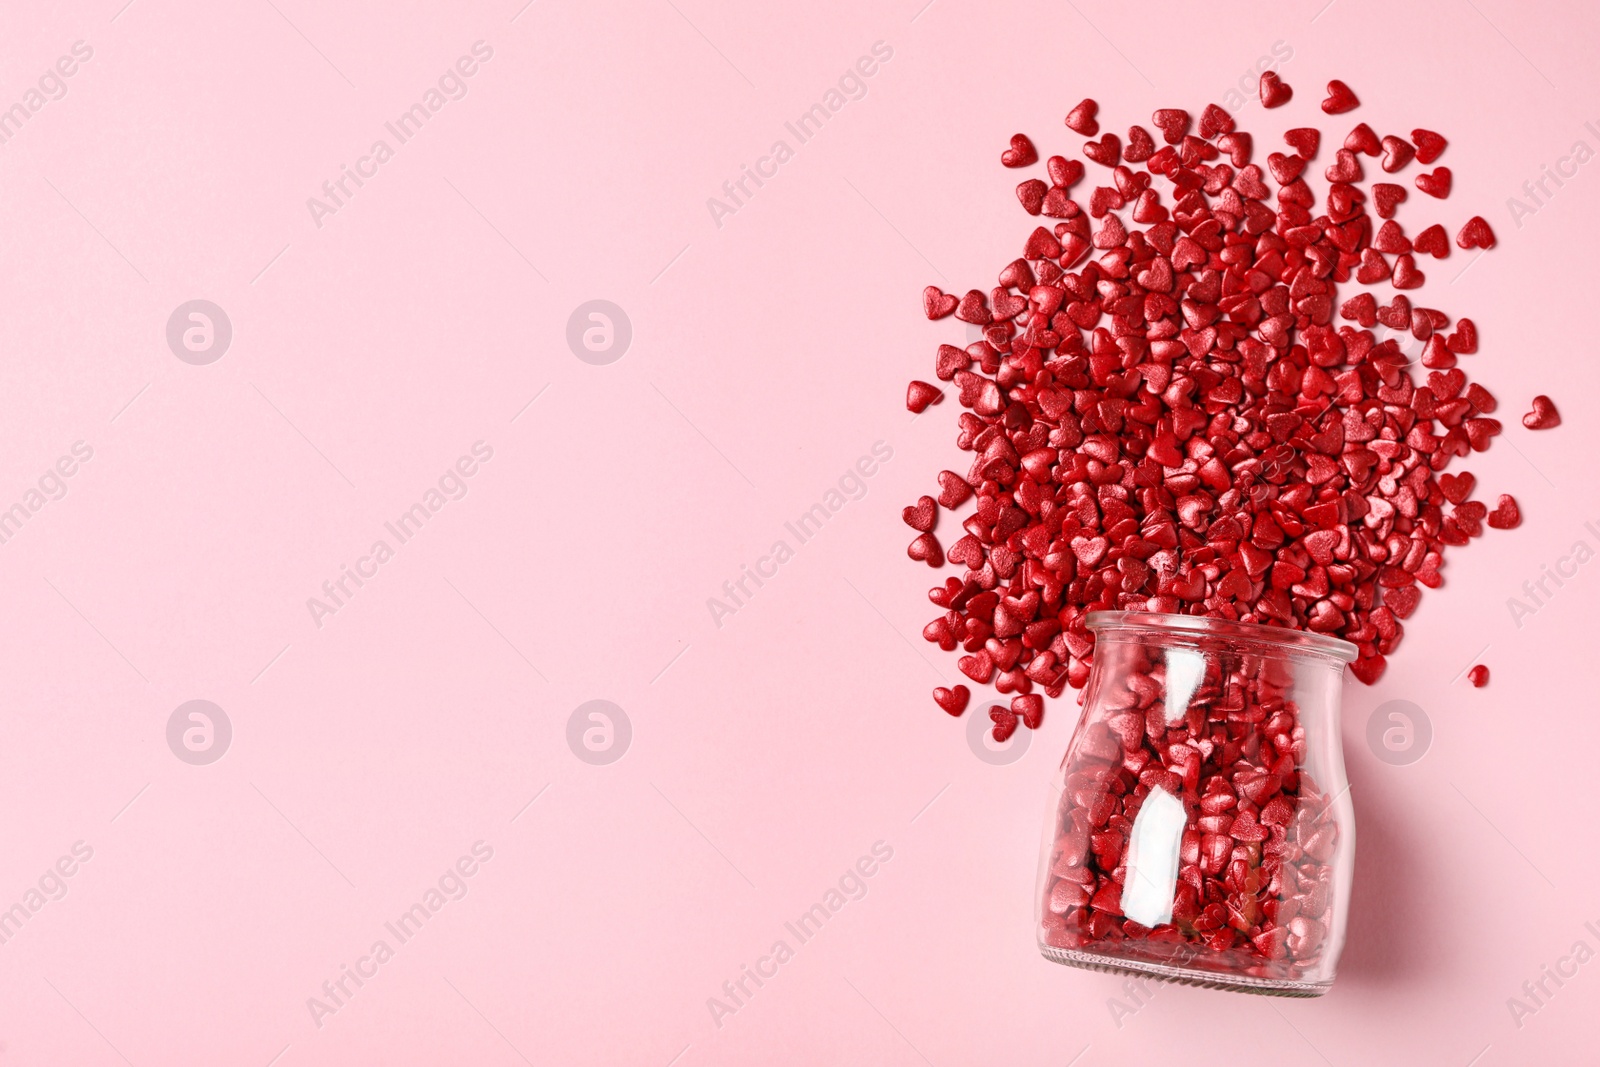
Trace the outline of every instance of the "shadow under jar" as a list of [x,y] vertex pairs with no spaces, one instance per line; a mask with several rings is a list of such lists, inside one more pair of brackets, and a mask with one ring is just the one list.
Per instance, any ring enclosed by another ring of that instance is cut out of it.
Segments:
[[1085,619],[1097,637],[1082,715],[1053,787],[1038,882],[1038,944],[1044,956],[1060,963],[1238,991],[1301,997],[1319,996],[1331,986],[1344,935],[1354,848],[1353,816],[1343,764],[1339,720],[1343,667],[1358,655],[1352,644],[1316,633],[1193,616],[1101,611]]

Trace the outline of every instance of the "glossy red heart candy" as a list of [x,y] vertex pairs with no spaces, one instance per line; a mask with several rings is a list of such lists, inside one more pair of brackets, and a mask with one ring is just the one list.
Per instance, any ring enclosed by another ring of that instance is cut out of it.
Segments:
[[924,289],[923,296],[924,308],[926,317],[931,320],[941,319],[955,311],[959,302],[957,297],[944,293],[936,286],[929,285]]
[[938,503],[932,496],[922,495],[915,505],[905,507],[902,512],[903,520],[910,527],[921,532],[929,532],[933,530],[937,521]]
[[1496,238],[1488,222],[1480,216],[1473,216],[1457,234],[1456,243],[1461,249],[1482,248],[1486,250],[1495,247]]
[[1098,104],[1092,99],[1085,98],[1066,115],[1065,124],[1071,129],[1078,133],[1087,137],[1093,137],[1098,133],[1099,127],[1096,119]]
[[1327,86],[1327,96],[1322,102],[1321,107],[1324,112],[1331,115],[1345,113],[1359,106],[1359,100],[1351,89],[1341,81],[1336,79],[1329,82]]
[[919,414],[932,404],[940,402],[944,395],[941,389],[931,384],[918,380],[913,380],[908,384],[906,404],[908,410]]
[[936,703],[951,716],[959,716],[966,710],[970,697],[970,690],[964,685],[958,684],[952,687],[936,687],[933,691],[933,697]]
[[1038,160],[1038,154],[1030,139],[1022,133],[1017,133],[1010,138],[1010,147],[1003,151],[1001,161],[1004,166],[1010,168],[1018,168],[1030,165]]
[[1452,174],[1449,168],[1441,166],[1437,168],[1432,172],[1419,174],[1414,180],[1416,187],[1421,191],[1433,197],[1442,199],[1448,197],[1452,184]]
[[1277,73],[1269,70],[1262,73],[1259,82],[1259,95],[1262,106],[1268,109],[1279,107],[1289,102],[1293,94],[1292,86],[1282,81]]
[[1532,400],[1532,410],[1522,417],[1523,426],[1532,430],[1550,429],[1560,425],[1561,419],[1556,407],[1548,396],[1538,395]]
[[1424,165],[1429,165],[1441,155],[1447,145],[1446,139],[1433,131],[1418,128],[1413,130],[1411,134],[1411,141],[1416,147],[1416,159]]

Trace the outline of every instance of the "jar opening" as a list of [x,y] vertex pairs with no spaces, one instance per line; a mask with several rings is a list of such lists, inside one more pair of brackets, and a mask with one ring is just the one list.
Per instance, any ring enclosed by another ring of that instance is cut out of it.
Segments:
[[1085,626],[1094,633],[1128,631],[1178,636],[1211,637],[1283,652],[1312,654],[1331,658],[1343,663],[1355,662],[1359,651],[1352,643],[1331,636],[1285,627],[1233,621],[1204,616],[1151,612],[1102,610],[1088,613]]

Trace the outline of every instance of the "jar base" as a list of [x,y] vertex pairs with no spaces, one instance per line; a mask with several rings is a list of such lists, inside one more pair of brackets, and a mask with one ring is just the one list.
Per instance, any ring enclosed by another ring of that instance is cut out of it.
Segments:
[[1040,951],[1045,958],[1058,963],[1102,972],[1138,975],[1176,984],[1269,996],[1296,998],[1314,998],[1324,995],[1331,987],[1331,981],[1319,982],[1274,979],[1204,972],[1151,962],[1132,960],[1080,950],[1058,948],[1040,944]]

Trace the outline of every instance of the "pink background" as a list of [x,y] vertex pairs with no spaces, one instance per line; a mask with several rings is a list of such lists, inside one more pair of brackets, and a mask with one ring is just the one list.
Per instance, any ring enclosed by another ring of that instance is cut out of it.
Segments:
[[[0,909],[17,902],[80,840],[94,855],[0,949],[0,1063],[101,1064],[1105,1064],[1181,1056],[1269,1062],[1509,1064],[1590,1058],[1600,963],[1589,963],[1519,1028],[1506,1001],[1600,925],[1592,803],[1595,563],[1517,628],[1505,604],[1600,519],[1594,487],[1593,235],[1600,169],[1593,163],[1518,228],[1505,203],[1599,120],[1593,9],[1500,1],[1106,5],[902,0],[777,6],[686,0],[316,4],[301,0],[76,0],[9,11],[0,38],[0,106],[9,106],[80,39],[94,55],[0,150],[0,508],[10,507],[80,440],[94,455],[0,550]],[[1380,684],[1348,687],[1344,737],[1360,831],[1350,937],[1336,989],[1320,1002],[1279,1002],[1164,986],[1129,1016],[1119,979],[1047,964],[1031,943],[1031,899],[1045,786],[1077,710],[1062,699],[1020,760],[991,766],[927,697],[955,662],[920,640],[930,573],[905,559],[899,510],[955,465],[953,401],[914,419],[903,409],[904,384],[965,328],[921,319],[921,286],[987,287],[1031,228],[996,157],[1013,131],[1076,155],[1060,116],[1091,94],[1108,129],[1218,99],[1281,40],[1295,102],[1269,119],[1253,101],[1239,111],[1263,157],[1284,127],[1317,121],[1321,84],[1347,79],[1379,132],[1444,131],[1456,192],[1401,211],[1409,230],[1482,212],[1502,243],[1456,282],[1465,254],[1431,265],[1421,301],[1476,319],[1485,342],[1466,368],[1500,397],[1507,433],[1472,465],[1487,497],[1515,491],[1526,522],[1452,554],[1446,590],[1427,595]],[[494,49],[466,87],[320,228],[305,205],[479,39]],[[480,440],[494,450],[466,487],[319,629],[305,605]],[[705,605],[880,440],[894,451],[851,502],[720,628]],[[705,201],[757,159],[878,40],[894,50],[853,100],[719,228]],[[1365,742],[1369,715],[1387,700],[1411,700],[1432,720],[1432,749],[1406,767],[1379,762]],[[220,361],[194,367],[168,349],[167,317],[192,298],[225,308],[234,340]],[[633,343],[612,365],[580,362],[565,341],[569,315],[593,298],[625,309]],[[224,708],[234,736],[220,761],[194,767],[167,747],[172,710],[200,698]],[[567,745],[568,716],[591,698],[624,708],[632,744],[616,763],[590,766]],[[880,840],[894,855],[807,945],[784,930]],[[494,853],[408,944],[384,930],[480,840]],[[382,937],[396,953],[319,1028],[306,1003]],[[737,1013],[715,1021],[706,1002],[784,937],[797,951]],[[1556,396],[1566,425],[1534,435],[1516,421],[1536,391]],[[1494,681],[1479,692],[1459,678],[1484,645]]]

